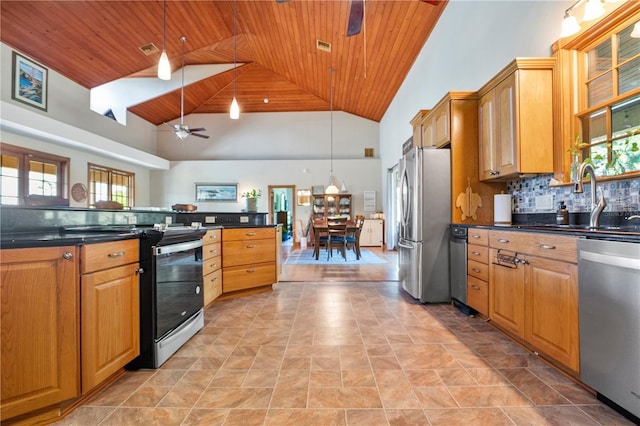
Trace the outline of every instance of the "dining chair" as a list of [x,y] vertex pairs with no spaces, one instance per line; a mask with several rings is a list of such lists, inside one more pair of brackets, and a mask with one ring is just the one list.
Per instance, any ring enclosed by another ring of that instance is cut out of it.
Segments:
[[347,229],[347,222],[346,218],[332,218],[327,220],[327,259],[333,255],[333,246],[339,248],[346,262],[346,251]]
[[356,215],[356,222],[354,228],[348,228],[346,239],[346,246],[347,250],[351,249],[355,252],[357,261],[361,258],[360,244],[360,236],[362,228],[364,221],[364,216],[360,215]]
[[325,229],[320,228],[316,226],[315,222],[311,219],[310,224],[312,236],[312,240],[314,241],[314,250],[313,255],[316,260],[319,258],[320,248],[323,247],[328,248],[327,244],[328,238],[328,234]]

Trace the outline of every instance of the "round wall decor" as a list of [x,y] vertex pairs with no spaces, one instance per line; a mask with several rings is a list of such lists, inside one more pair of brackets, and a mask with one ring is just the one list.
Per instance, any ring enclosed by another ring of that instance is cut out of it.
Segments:
[[71,189],[71,193],[72,197],[75,202],[81,202],[86,200],[87,198],[87,188],[84,184],[80,183],[77,183],[73,185]]

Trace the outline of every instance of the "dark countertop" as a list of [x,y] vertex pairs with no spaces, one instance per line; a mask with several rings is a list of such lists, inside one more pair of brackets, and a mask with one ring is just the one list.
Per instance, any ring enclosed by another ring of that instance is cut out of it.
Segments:
[[565,225],[547,224],[524,224],[500,225],[455,224],[455,226],[463,226],[479,228],[499,230],[518,231],[549,233],[559,235],[563,235],[593,239],[601,239],[627,242],[640,243],[640,224],[615,226],[604,226],[594,229],[586,225]]
[[89,232],[81,233],[77,232],[71,233],[66,233],[62,230],[47,230],[43,231],[12,233],[2,233],[0,243],[0,248],[4,249],[25,248],[76,245],[125,240],[139,238],[139,234],[133,231],[113,232]]

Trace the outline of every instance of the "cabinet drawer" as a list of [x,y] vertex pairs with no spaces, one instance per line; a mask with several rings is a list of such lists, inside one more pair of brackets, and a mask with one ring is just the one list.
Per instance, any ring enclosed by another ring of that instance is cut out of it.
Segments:
[[503,231],[491,230],[489,239],[491,248],[506,249],[515,252],[560,260],[573,263],[577,263],[577,237],[562,236],[546,233],[525,232]]
[[468,260],[468,274],[485,281],[489,281],[489,268],[487,264],[478,262],[473,260]]
[[473,276],[467,276],[467,304],[481,313],[486,316],[488,316],[489,308],[489,296],[488,283]]
[[470,244],[481,245],[487,246],[489,241],[488,236],[488,229],[480,229],[472,227],[468,229],[468,241]]
[[266,263],[246,266],[229,267],[225,267],[223,271],[223,289],[224,293],[258,287],[275,283],[276,271],[276,267],[275,262]]
[[275,244],[273,239],[262,240],[242,241],[223,241],[223,261],[224,267],[232,266],[245,265],[256,263],[271,262],[275,262]]
[[203,241],[203,245],[205,245],[213,243],[219,243],[221,240],[221,229],[211,229],[206,232],[202,239]]
[[222,271],[223,270],[219,269],[204,276],[203,282],[204,290],[204,305],[206,306],[218,297],[222,292]]
[[203,276],[205,276],[219,269],[221,269],[222,265],[222,257],[220,256],[217,256],[206,259],[204,259],[203,264]]
[[83,274],[123,265],[131,263],[138,262],[139,256],[139,241],[135,239],[133,240],[118,241],[95,244],[90,244],[81,246],[80,261],[80,273]]
[[223,229],[223,241],[250,240],[275,238],[275,228],[236,228],[234,229]]
[[488,264],[488,246],[481,246],[473,244],[468,244],[468,250],[467,256],[469,260],[473,260],[481,263]]
[[219,243],[208,244],[203,246],[203,259],[207,260],[208,259],[213,258],[211,257],[221,256],[222,252],[221,251],[221,243],[217,242]]

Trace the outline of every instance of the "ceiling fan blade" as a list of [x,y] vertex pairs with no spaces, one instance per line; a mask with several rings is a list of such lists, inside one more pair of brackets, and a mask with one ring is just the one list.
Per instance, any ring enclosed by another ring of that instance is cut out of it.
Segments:
[[285,3],[289,0],[276,0],[277,3]]
[[204,128],[191,128],[190,131],[191,132],[206,131],[206,129]]
[[193,136],[207,139],[210,137],[208,135],[204,135],[195,133],[189,133]]
[[421,1],[434,6],[439,5],[437,4],[441,3],[441,0],[419,0]]
[[361,30],[364,12],[364,0],[351,0],[350,10],[348,24],[347,33],[346,35],[347,37],[359,34]]

